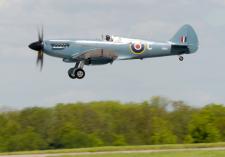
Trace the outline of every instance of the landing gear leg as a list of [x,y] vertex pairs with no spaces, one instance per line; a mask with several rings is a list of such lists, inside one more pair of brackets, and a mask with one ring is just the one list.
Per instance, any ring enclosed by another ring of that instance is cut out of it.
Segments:
[[184,60],[184,57],[183,56],[179,56],[179,60],[182,61]]
[[68,74],[71,79],[77,79],[75,78],[79,79],[83,79],[85,76],[85,71],[83,70],[84,64],[84,62],[76,62],[75,67],[74,68],[70,68],[68,71]]

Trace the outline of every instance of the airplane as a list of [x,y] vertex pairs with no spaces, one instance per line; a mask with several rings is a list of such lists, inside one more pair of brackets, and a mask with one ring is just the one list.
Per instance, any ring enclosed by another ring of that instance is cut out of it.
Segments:
[[102,39],[96,40],[55,40],[57,39],[49,40],[44,40],[44,34],[43,27],[41,31],[38,31],[38,41],[34,42],[29,45],[29,48],[38,52],[36,64],[42,69],[43,65],[43,60],[44,54],[55,57],[61,58],[64,62],[71,63],[75,63],[75,66],[68,70],[68,74],[71,79],[83,79],[85,76],[84,65],[102,65],[112,63],[117,60],[127,60],[151,58],[155,57],[172,56],[174,55],[179,56],[179,60],[183,61],[184,59],[182,55],[195,53],[199,47],[199,43],[197,35],[195,31],[192,26],[188,25],[184,25],[169,41],[163,42],[159,42],[151,41],[136,39],[125,38],[111,35],[104,35]]

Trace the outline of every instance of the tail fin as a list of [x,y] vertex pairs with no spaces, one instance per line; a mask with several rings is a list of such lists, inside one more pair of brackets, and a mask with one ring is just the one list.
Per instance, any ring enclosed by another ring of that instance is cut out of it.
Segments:
[[196,33],[192,27],[193,26],[188,25],[184,25],[175,35],[170,41],[171,42],[173,43],[171,44],[178,45],[184,45],[188,47],[190,53],[193,53],[197,51],[199,46],[199,43],[198,38]]

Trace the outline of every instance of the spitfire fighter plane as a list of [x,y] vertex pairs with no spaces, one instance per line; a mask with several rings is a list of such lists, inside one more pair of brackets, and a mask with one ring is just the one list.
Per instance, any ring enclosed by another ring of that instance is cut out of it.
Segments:
[[126,38],[108,35],[105,35],[102,40],[44,40],[43,29],[38,34],[38,41],[30,44],[29,48],[38,52],[37,59],[37,65],[41,65],[40,66],[42,70],[43,64],[43,58],[44,54],[46,54],[55,57],[62,58],[63,61],[69,63],[75,63],[75,66],[68,70],[68,74],[70,78],[75,79],[81,79],[85,77],[84,65],[102,65],[112,63],[117,60],[123,60],[142,59],[156,57],[170,56],[175,55],[179,56],[179,60],[182,61],[184,59],[182,55],[187,54],[191,54],[197,51],[199,46],[198,38],[193,28],[189,25],[184,25],[169,41],[165,42],[158,42],[143,40]]

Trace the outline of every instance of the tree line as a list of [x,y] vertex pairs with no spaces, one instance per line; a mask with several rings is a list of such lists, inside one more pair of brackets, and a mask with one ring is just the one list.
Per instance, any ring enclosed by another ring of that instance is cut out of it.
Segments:
[[152,100],[139,103],[124,103],[112,101],[81,103],[61,104],[57,104],[56,106],[47,108],[39,107],[26,108],[19,111],[13,111],[0,113],[0,152],[11,151],[34,150],[73,148],[104,146],[142,145],[168,144],[183,143],[196,143],[219,142],[225,141],[225,106],[221,104],[210,104],[200,108],[196,108],[188,105],[181,101],[174,101],[159,97],[154,97],[150,99]]

